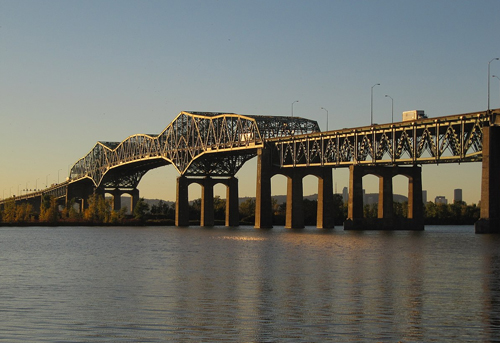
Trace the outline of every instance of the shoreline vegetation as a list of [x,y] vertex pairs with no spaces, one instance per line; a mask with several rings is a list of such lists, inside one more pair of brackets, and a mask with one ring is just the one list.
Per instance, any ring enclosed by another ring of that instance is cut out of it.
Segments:
[[[17,227],[44,226],[52,227],[59,226],[175,226],[175,203],[170,203],[160,200],[157,204],[149,205],[144,198],[139,199],[137,205],[130,213],[126,207],[116,211],[112,210],[111,199],[105,199],[102,195],[93,195],[88,200],[88,207],[80,213],[77,208],[75,200],[70,201],[66,207],[60,206],[55,198],[46,195],[42,200],[39,213],[35,212],[33,206],[27,203],[16,204],[14,200],[8,201],[0,208],[0,226],[13,226]],[[480,206],[474,204],[468,205],[464,202],[456,202],[452,204],[436,204],[431,201],[424,205],[425,225],[473,225],[480,217]],[[249,198],[240,203],[240,225],[254,226],[255,198]],[[335,195],[333,205],[334,220],[336,227],[341,226],[347,217],[347,203],[343,203],[341,195]],[[304,222],[306,226],[316,226],[317,200],[304,199]],[[226,204],[225,199],[214,197],[214,210],[215,226],[225,226],[225,212]],[[273,225],[285,225],[286,203],[278,204],[277,200],[273,198]],[[196,199],[190,203],[189,213],[190,225],[196,226],[200,224],[201,199]],[[407,217],[407,202],[394,202],[394,217],[403,218]],[[364,205],[364,218],[377,218],[378,203]]]

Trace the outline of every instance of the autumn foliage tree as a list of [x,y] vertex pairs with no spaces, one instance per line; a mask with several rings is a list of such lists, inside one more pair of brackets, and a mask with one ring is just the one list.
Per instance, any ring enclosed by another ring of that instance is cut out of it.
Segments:
[[56,223],[57,222],[59,218],[59,214],[57,201],[54,196],[44,195],[42,199],[40,211],[39,221],[44,222],[52,223]]
[[88,198],[88,207],[89,208],[85,209],[83,217],[87,221],[95,223],[109,223],[111,220],[111,202],[105,199],[104,196],[95,193]]

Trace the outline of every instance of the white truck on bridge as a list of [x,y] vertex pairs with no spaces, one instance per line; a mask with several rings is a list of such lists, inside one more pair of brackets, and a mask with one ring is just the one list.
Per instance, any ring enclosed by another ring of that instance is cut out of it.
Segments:
[[406,111],[402,112],[402,120],[405,121],[415,120],[427,118],[423,110],[414,110],[410,111]]

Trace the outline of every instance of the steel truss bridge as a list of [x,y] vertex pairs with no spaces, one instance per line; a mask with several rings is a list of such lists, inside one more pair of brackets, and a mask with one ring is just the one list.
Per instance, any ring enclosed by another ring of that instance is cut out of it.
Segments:
[[259,116],[204,112],[182,112],[158,135],[136,134],[120,142],[97,142],[90,152],[75,163],[69,175],[70,182],[75,182],[83,178],[89,178],[98,187],[135,187],[146,172],[162,165],[172,164],[181,175],[198,176],[234,176],[245,162],[256,156],[256,151],[266,144],[276,149],[280,167],[334,166],[345,167],[354,164],[367,165],[408,165],[453,162],[473,162],[482,160],[482,127],[489,124],[490,116],[480,112],[356,128],[321,132],[316,121],[293,117]]
[[[482,161],[483,127],[490,124],[491,116],[483,112],[414,120],[395,123],[315,133],[298,136],[292,136],[272,139],[268,142],[273,144],[279,153],[279,167],[297,167],[320,166],[345,167],[352,165],[405,165],[473,162]],[[497,109],[492,115],[499,114]]]
[[321,131],[316,121],[295,117],[259,116],[206,112],[182,112],[158,135],[137,134],[129,137],[122,142],[98,142],[89,153],[74,164],[68,177],[72,183],[84,178],[90,178],[96,187],[135,187],[146,172],[162,165],[172,164],[181,175],[198,176],[234,176],[244,163],[255,156],[257,149],[263,148],[265,141],[273,138]]
[[[256,156],[259,157],[259,168],[275,168],[268,175],[280,173],[292,178],[290,170],[315,171],[310,173],[320,175],[322,168],[352,167],[391,167],[416,166],[424,164],[474,162],[483,161],[485,136],[490,137],[489,129],[500,124],[500,109],[494,110],[385,124],[321,132],[316,121],[295,117],[244,115],[231,113],[197,112],[182,112],[159,134],[139,134],[131,136],[120,142],[100,141],[83,157],[74,164],[67,181],[44,190],[14,198],[20,201],[39,198],[47,194],[68,200],[70,189],[91,188],[95,191],[100,190],[136,189],[142,177],[151,169],[172,164],[183,178],[233,178],[245,162]],[[374,169],[366,169],[367,173],[379,173]],[[258,171],[258,184],[261,177],[262,171]],[[487,155],[491,157],[489,142]],[[10,199],[3,199],[1,204]],[[266,160],[260,158],[268,156]]]

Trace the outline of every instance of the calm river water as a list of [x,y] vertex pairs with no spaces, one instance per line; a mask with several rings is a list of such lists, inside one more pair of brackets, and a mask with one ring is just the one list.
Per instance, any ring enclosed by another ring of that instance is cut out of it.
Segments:
[[256,230],[251,227],[206,229],[197,227],[184,228],[166,227],[127,228],[121,227],[0,228],[0,342],[323,342],[465,342],[469,341],[500,342],[500,237],[492,235],[475,235],[472,226],[456,227],[433,226],[422,232],[355,232],[338,229],[327,231],[310,228],[299,231],[277,227],[271,230]]

